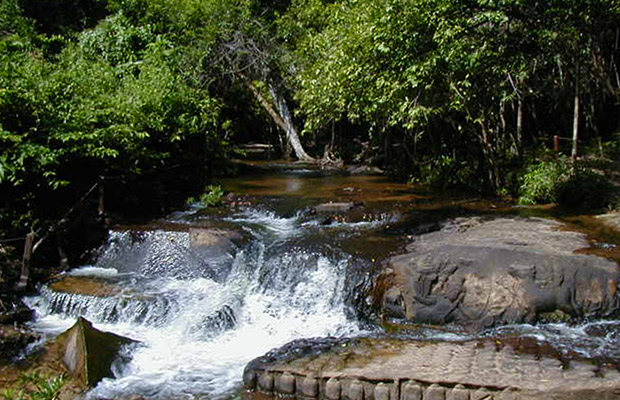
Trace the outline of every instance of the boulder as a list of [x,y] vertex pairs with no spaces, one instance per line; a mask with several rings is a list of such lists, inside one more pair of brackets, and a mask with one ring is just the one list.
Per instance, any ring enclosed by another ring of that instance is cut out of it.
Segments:
[[231,230],[223,229],[201,228],[189,228],[190,241],[190,245],[194,248],[214,247],[219,248],[224,251],[229,251],[234,245],[234,241],[242,241],[245,237],[241,234]]
[[75,294],[99,297],[107,297],[115,295],[121,292],[121,288],[117,284],[109,282],[100,278],[85,276],[79,276],[61,275],[58,279],[49,284],[50,289],[55,292]]
[[375,298],[379,300],[385,317],[429,324],[456,324],[474,331],[502,324],[530,323],[543,319],[547,315],[566,315],[572,318],[591,318],[611,317],[618,312],[619,300],[617,295],[619,274],[617,264],[601,257],[573,253],[589,245],[583,234],[559,230],[562,224],[549,220],[534,218],[502,218],[486,221],[476,218],[462,218],[450,222],[439,231],[419,236],[407,249],[408,253],[390,259],[375,285]]
[[[356,400],[372,399],[377,400],[471,399],[570,400],[595,400],[620,397],[620,374],[614,366],[599,365],[587,359],[561,359],[561,351],[555,354],[534,339],[496,337],[459,342],[439,342],[377,338],[359,338],[335,340],[315,339],[320,343],[313,345],[308,339],[293,342],[249,363],[244,372],[244,383],[249,399],[279,398],[293,395],[301,399]],[[272,382],[289,381],[295,376],[296,385],[273,385]]]
[[620,212],[613,212],[615,213],[611,213],[600,215],[597,217],[607,225],[612,228],[616,230],[620,231]]
[[137,342],[112,333],[100,331],[93,327],[89,321],[80,316],[75,324],[56,339],[56,346],[60,349],[59,354],[65,367],[69,370],[73,377],[87,387],[93,387],[102,379],[106,377],[113,377],[111,366],[117,357],[122,346]]
[[13,358],[19,355],[23,352],[27,345],[39,339],[38,335],[24,328],[10,324],[0,324],[0,365],[7,364],[11,362]]
[[350,202],[328,202],[330,203],[325,203],[317,205],[318,206],[313,207],[313,211],[320,214],[325,214],[344,213],[348,212],[352,210],[357,207],[362,206],[358,203]]

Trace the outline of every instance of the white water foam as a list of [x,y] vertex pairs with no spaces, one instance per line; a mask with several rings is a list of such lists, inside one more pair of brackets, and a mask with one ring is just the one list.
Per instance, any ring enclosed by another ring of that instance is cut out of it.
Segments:
[[114,268],[105,268],[94,266],[86,266],[77,268],[66,273],[71,276],[99,277],[106,278],[114,277],[119,275],[118,269]]
[[[130,349],[130,362],[116,367],[116,379],[105,379],[87,395],[91,399],[124,397],[136,394],[155,399],[231,398],[240,387],[243,368],[251,360],[294,339],[314,337],[353,335],[359,332],[358,323],[350,318],[344,300],[346,271],[351,261],[346,257],[331,259],[319,253],[298,249],[267,246],[259,240],[237,253],[225,281],[216,281],[202,274],[188,274],[186,270],[193,266],[191,257],[185,256],[182,233],[144,233],[140,240],[125,232],[112,235],[108,249],[101,257],[105,266],[90,266],[79,269],[78,274],[113,279],[122,289],[119,294],[105,298],[73,294],[59,293],[43,288],[39,297],[29,300],[40,314],[35,329],[56,334],[67,328],[81,315],[92,321],[95,327],[131,338],[143,343]],[[245,214],[234,216],[234,220],[268,237],[280,241],[299,233],[298,217],[284,218],[265,211],[249,211]],[[160,270],[162,264],[169,268],[160,275],[151,272]],[[118,270],[138,272],[132,274],[119,274]],[[252,224],[262,224],[259,229]]]

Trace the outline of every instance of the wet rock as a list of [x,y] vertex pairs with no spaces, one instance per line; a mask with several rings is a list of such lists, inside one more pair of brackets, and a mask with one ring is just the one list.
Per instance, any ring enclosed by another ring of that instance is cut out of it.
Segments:
[[113,283],[98,278],[83,276],[75,276],[63,275],[58,279],[49,284],[50,289],[57,292],[76,294],[88,296],[105,297],[116,295],[121,292],[120,287]]
[[317,398],[319,393],[319,385],[318,380],[313,377],[307,376],[309,377],[304,378],[300,386],[300,394],[305,397],[310,398]]
[[[291,345],[287,345],[286,357],[277,357],[272,354],[252,361],[245,370],[253,370],[258,374],[290,374],[297,377],[296,383],[303,382],[295,391],[296,398],[305,398],[362,400],[366,399],[381,400],[455,400],[512,399],[531,400],[545,398],[557,400],[598,400],[612,394],[620,393],[620,375],[613,366],[597,365],[586,360],[574,359],[567,363],[563,360],[547,353],[544,348],[534,352],[522,352],[508,341],[497,338],[478,339],[465,342],[438,342],[371,338],[348,340],[345,345],[321,346],[318,352],[307,352],[307,342],[298,342],[301,352],[295,352]],[[263,399],[262,394],[255,396],[249,391],[248,398]],[[303,385],[310,383],[311,390]]]
[[38,336],[26,329],[12,325],[0,325],[0,365],[11,362],[12,359],[24,351],[27,345],[37,340]]
[[352,400],[364,400],[364,386],[362,382],[358,380],[354,380],[349,386],[347,394],[347,399]]
[[341,385],[340,381],[336,378],[331,378],[326,382],[325,389],[325,396],[327,400],[336,400],[340,399],[341,393]]
[[401,400],[422,400],[422,388],[417,384],[413,382],[409,382],[404,385]]
[[237,248],[237,244],[244,241],[245,237],[241,234],[232,230],[225,229],[205,228],[189,228],[190,244],[190,248],[197,256],[201,260],[207,260],[208,267],[205,271],[209,277],[215,280],[221,281],[226,278],[230,270],[234,254]]
[[446,397],[446,400],[469,400],[470,398],[470,392],[462,385],[458,385],[453,388],[453,389],[449,391]]
[[325,203],[315,206],[312,210],[317,213],[322,214],[345,213],[350,211],[357,207],[361,206],[361,204],[352,202],[328,202],[330,203]]
[[56,343],[61,349],[62,362],[76,379],[88,387],[93,387],[102,379],[106,377],[113,377],[111,366],[117,357],[122,346],[137,342],[112,333],[100,331],[94,328],[88,320],[80,317],[75,324],[56,339]]
[[559,230],[560,223],[541,219],[513,219],[503,218],[485,222],[476,218],[456,219],[439,231],[421,236],[407,248],[407,254],[391,258],[385,271],[378,281],[377,287],[382,291],[381,300],[385,315],[420,323],[441,324],[453,323],[475,330],[497,325],[537,321],[541,315],[568,315],[573,318],[592,317],[608,317],[617,313],[620,304],[617,292],[619,274],[616,263],[603,258],[573,253],[588,245],[583,235]]
[[390,387],[384,383],[380,382],[382,383],[379,383],[375,386],[373,396],[374,394],[374,400],[390,400]]
[[442,387],[436,384],[433,384],[427,388],[424,394],[424,399],[427,400],[445,400],[445,388]]
[[262,372],[258,377],[258,379],[257,386],[260,391],[266,393],[270,393],[273,391],[274,383],[274,378],[272,373],[268,372]]
[[219,247],[225,249],[227,252],[233,245],[233,241],[242,241],[245,237],[237,232],[231,230],[223,229],[193,228],[189,228],[190,241],[191,247]]
[[377,167],[365,165],[353,165],[346,168],[346,172],[352,175],[381,175],[385,172],[384,171]]
[[243,382],[244,386],[247,390],[251,390],[256,389],[257,381],[257,374],[255,371],[251,370],[245,370],[243,376]]
[[285,395],[293,395],[295,392],[295,376],[290,373],[286,372],[280,375],[276,380],[275,385],[275,389],[277,393]]

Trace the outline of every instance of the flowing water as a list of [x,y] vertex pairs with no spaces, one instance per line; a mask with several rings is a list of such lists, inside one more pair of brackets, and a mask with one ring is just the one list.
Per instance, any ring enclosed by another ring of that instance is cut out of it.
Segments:
[[[224,188],[237,194],[224,211],[212,212],[197,205],[144,227],[126,227],[113,230],[93,264],[72,270],[66,274],[106,288],[106,294],[54,289],[43,285],[39,295],[28,299],[38,316],[33,328],[51,337],[71,326],[79,315],[95,323],[95,327],[140,341],[126,349],[114,367],[115,379],[105,379],[88,394],[88,398],[117,398],[136,394],[159,399],[194,398],[232,398],[239,393],[242,371],[247,362],[294,339],[317,337],[345,337],[380,333],[370,316],[368,290],[373,269],[388,255],[399,250],[414,235],[434,228],[438,222],[448,217],[486,210],[502,210],[501,205],[455,198],[439,201],[428,193],[378,177],[329,175],[302,169],[290,169],[278,174],[223,181]],[[520,335],[551,343],[559,352],[576,353],[613,361],[620,360],[620,323],[611,321],[576,326],[556,325],[507,327],[486,334]],[[329,219],[308,207],[328,200],[363,202],[365,207],[350,212],[351,218]],[[235,238],[217,246],[202,246],[192,240],[192,230],[213,228],[235,232]],[[414,336],[434,339],[465,340],[468,335],[423,329]]]

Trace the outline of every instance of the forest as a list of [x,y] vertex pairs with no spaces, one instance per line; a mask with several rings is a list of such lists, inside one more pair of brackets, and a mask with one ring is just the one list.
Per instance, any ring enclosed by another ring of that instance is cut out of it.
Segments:
[[482,193],[520,198],[523,203],[563,202],[594,207],[608,206],[611,187],[605,173],[620,161],[620,0],[175,0],[1,0],[0,13],[0,239],[50,230],[92,186],[105,177],[111,205],[127,213],[158,212],[180,192],[202,186],[227,168],[227,161],[243,154],[239,146],[248,143],[271,143],[283,157],[324,165],[361,164],[377,166],[399,178],[444,189],[455,187]]

